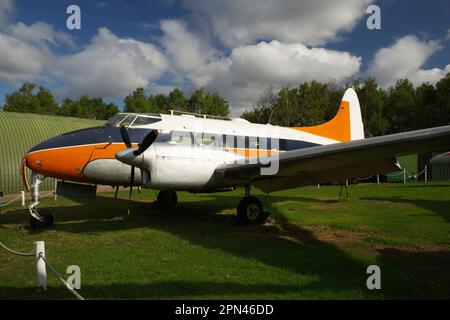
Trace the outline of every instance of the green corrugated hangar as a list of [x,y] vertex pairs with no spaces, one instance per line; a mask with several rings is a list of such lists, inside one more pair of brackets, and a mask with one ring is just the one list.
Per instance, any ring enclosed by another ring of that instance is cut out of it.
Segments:
[[[18,193],[24,189],[20,175],[20,167],[22,158],[26,153],[30,149],[35,145],[49,138],[68,132],[89,127],[103,125],[105,121],[76,118],[53,116],[0,111],[0,191],[3,191],[5,195]],[[50,190],[54,187],[52,179],[45,179],[42,185],[42,190]]]

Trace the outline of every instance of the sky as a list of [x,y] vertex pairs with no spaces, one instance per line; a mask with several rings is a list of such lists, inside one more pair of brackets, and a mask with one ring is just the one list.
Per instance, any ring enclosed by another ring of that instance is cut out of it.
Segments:
[[[442,0],[419,1],[413,0],[233,0],[144,0],[128,1],[0,0],[0,104],[4,104],[4,94],[15,91],[24,81],[33,81],[51,90],[59,100],[66,97],[76,98],[84,94],[100,96],[123,107],[123,98],[138,87],[143,87],[148,94],[167,93],[178,87],[187,95],[199,87],[219,94],[229,102],[233,116],[254,105],[264,90],[270,87],[276,90],[284,86],[295,86],[304,81],[334,81],[341,86],[351,78],[374,76],[382,87],[387,88],[401,78],[408,78],[416,85],[426,82],[434,84],[450,70],[450,1]],[[68,30],[66,21],[70,15],[66,13],[67,6],[77,4],[81,12],[81,30]],[[368,29],[366,21],[372,15],[366,11],[371,4],[380,7],[380,29]]]

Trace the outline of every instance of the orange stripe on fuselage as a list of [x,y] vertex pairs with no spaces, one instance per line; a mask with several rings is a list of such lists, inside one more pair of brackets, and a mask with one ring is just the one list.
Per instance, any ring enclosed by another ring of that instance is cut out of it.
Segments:
[[260,157],[262,157],[270,155],[274,153],[279,153],[284,151],[275,150],[259,149],[235,148],[226,148],[226,150],[236,153],[237,153],[247,158]]
[[323,137],[343,142],[351,141],[350,116],[350,105],[348,101],[342,101],[340,105],[339,110],[335,117],[328,122],[321,125],[306,127],[290,127],[294,129],[317,135]]
[[123,144],[102,143],[102,144],[85,145],[41,150],[30,153],[26,155],[26,165],[32,170],[43,175],[59,179],[80,182],[88,182],[82,171],[85,165],[90,161],[101,158],[115,158],[115,153],[126,148]]

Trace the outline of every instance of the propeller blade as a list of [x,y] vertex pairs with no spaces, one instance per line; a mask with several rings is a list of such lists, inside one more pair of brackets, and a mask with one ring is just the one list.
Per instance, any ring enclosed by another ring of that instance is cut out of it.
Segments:
[[148,149],[156,139],[158,135],[158,131],[156,130],[152,130],[151,132],[144,137],[143,141],[139,144],[138,149],[133,152],[134,156],[138,156]]
[[124,126],[122,125],[120,128],[120,132],[123,140],[127,148],[131,148],[132,146],[130,138],[128,133],[128,129]]
[[135,173],[135,166],[131,166],[131,170],[130,185],[129,200],[131,200],[132,192],[134,183]]

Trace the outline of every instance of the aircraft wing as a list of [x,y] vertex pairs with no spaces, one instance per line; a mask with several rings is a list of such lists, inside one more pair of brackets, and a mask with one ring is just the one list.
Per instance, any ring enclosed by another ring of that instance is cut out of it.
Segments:
[[411,154],[432,151],[446,150],[450,148],[450,126],[445,126],[396,134],[370,138],[348,142],[313,147],[285,152],[279,154],[279,171],[274,175],[261,175],[261,169],[271,165],[262,165],[268,160],[263,158],[257,164],[236,164],[220,167],[216,171],[224,180],[226,185],[251,183],[266,192],[286,189],[301,186],[342,181],[350,179],[395,171],[400,169],[395,157],[399,155]]

